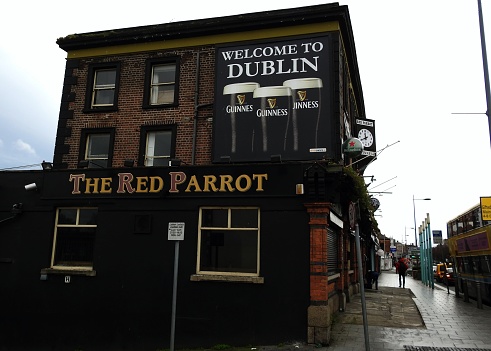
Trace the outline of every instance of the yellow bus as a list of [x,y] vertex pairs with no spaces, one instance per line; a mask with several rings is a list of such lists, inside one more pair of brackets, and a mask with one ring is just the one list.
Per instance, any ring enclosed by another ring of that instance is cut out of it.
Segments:
[[450,254],[454,263],[457,275],[460,281],[460,290],[467,289],[470,298],[477,298],[479,292],[484,303],[491,304],[491,222],[480,220],[480,205],[476,207],[447,223],[448,243]]

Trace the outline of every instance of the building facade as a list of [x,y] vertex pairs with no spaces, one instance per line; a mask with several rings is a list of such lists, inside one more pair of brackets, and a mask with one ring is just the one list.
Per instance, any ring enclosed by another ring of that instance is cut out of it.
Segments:
[[[3,278],[1,331],[5,349],[33,347],[37,349],[148,350],[166,348],[173,337],[177,347],[205,347],[220,343],[239,345],[276,344],[290,340],[328,344],[333,314],[343,310],[353,293],[358,292],[357,266],[374,270],[378,242],[376,228],[361,174],[375,154],[374,121],[366,119],[348,7],[333,4],[71,35],[56,41],[68,54],[53,161],[44,171],[1,172],[0,273]],[[364,145],[364,154],[348,154],[344,148],[357,136]],[[363,262],[358,262],[355,247],[355,227],[360,229]]]

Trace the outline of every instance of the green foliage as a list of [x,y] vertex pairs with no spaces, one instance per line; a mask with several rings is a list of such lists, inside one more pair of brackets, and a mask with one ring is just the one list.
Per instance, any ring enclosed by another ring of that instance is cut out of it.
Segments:
[[358,202],[361,216],[361,225],[365,231],[372,232],[372,231],[378,235],[380,232],[377,221],[375,219],[374,214],[374,209],[364,180],[362,176],[358,175],[354,169],[350,167],[343,167],[343,173],[348,177],[348,183],[345,188],[346,194],[345,193],[346,199],[350,202]]

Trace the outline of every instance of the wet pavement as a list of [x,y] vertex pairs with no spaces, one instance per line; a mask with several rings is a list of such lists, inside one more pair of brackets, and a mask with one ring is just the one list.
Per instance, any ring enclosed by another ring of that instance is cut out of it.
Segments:
[[340,312],[333,325],[330,345],[316,350],[333,351],[393,350],[418,351],[440,351],[481,350],[491,351],[491,307],[484,305],[482,309],[478,309],[475,301],[464,302],[462,294],[457,298],[454,292],[454,287],[447,288],[435,285],[434,289],[411,277],[406,277],[405,289],[399,288],[398,275],[393,271],[384,271],[380,276],[378,290],[365,289],[365,296],[368,325],[368,349],[366,346],[360,294],[354,295],[348,304],[345,312]]

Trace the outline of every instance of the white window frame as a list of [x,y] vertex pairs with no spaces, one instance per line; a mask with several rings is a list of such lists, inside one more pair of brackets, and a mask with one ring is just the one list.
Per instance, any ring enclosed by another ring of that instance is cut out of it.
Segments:
[[[81,210],[97,210],[97,207],[59,207],[56,211],[55,225],[51,258],[51,269],[71,270],[84,271],[93,271],[93,261],[90,266],[84,265],[57,265],[55,261],[56,252],[58,235],[58,228],[97,228],[97,224],[79,224]],[[60,210],[77,210],[77,214],[75,224],[59,224],[59,214]],[[95,238],[93,244],[95,246]]]
[[[110,68],[108,69],[96,69],[94,72],[92,93],[91,108],[100,107],[114,106],[115,100],[116,87],[117,73],[117,69],[115,68]],[[98,92],[102,91],[104,90],[112,90],[113,92],[113,99],[112,103],[108,104],[96,104],[95,100]],[[115,75],[114,82],[110,84],[103,84],[97,85],[97,77],[98,73],[102,72],[106,72],[109,71],[114,71]]]
[[[177,68],[175,63],[157,63],[152,65],[151,72],[150,82],[149,101],[149,105],[154,106],[166,105],[170,105],[175,104],[175,98],[176,80],[175,82],[177,72]],[[174,69],[174,80],[172,81],[157,82],[154,78],[159,77],[153,73],[156,67],[161,67],[163,66],[172,66]],[[158,102],[159,94],[159,87],[173,86],[172,93],[172,100],[168,102],[164,102],[160,103]]]
[[[146,132],[146,137],[145,152],[144,161],[144,165],[149,167],[154,166],[154,159],[168,159],[170,160],[172,148],[172,139],[173,135],[171,130],[151,130]],[[168,154],[164,155],[155,155],[155,147],[156,135],[160,133],[165,133],[170,135],[170,143],[169,147]]]
[[[222,280],[220,277],[253,277],[251,278],[259,277],[260,271],[260,217],[261,213],[259,207],[201,207],[199,211],[197,256],[197,262],[196,269],[197,275],[191,280]],[[257,254],[256,273],[236,272],[208,271],[201,270],[200,266],[201,264],[200,260],[201,254],[201,234],[202,230],[218,230],[228,232],[241,231],[248,230],[246,231],[257,230]],[[238,228],[240,227],[231,227],[231,210],[242,210],[257,210],[257,220],[258,222],[256,227]],[[228,212],[227,227],[206,227],[202,226],[202,216],[203,210],[211,210],[227,210]],[[250,282],[261,283],[264,281],[262,279],[258,281],[251,280]],[[203,279],[198,276],[208,276],[212,279]]]

